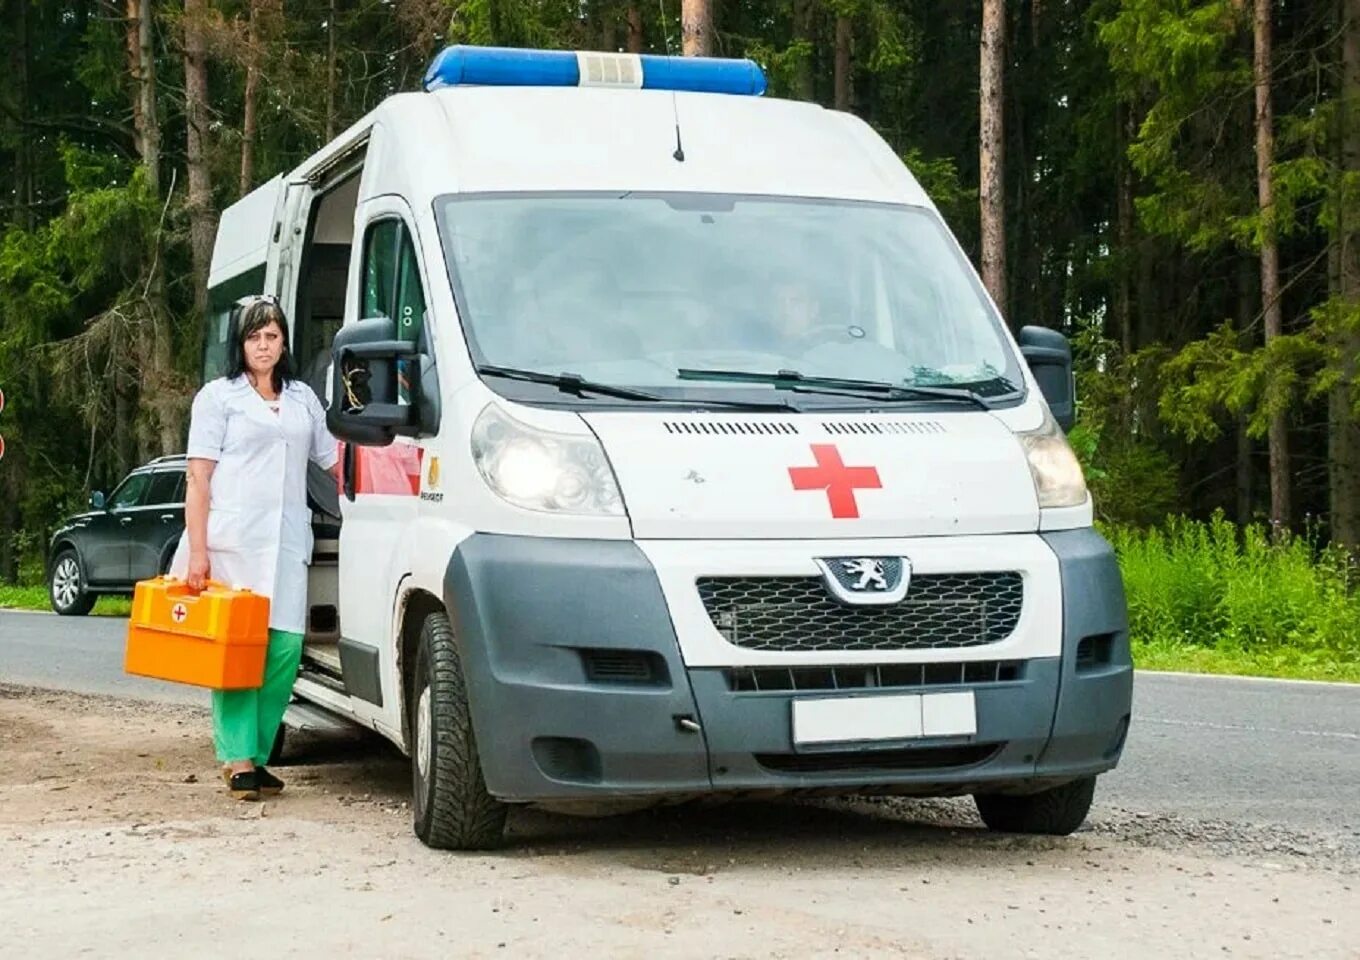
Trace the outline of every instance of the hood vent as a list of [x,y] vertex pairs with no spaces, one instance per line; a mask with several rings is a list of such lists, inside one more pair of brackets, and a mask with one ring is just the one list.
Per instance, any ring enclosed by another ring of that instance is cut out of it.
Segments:
[[835,435],[926,435],[943,434],[948,432],[944,426],[937,421],[885,421],[875,420],[871,421],[825,421],[821,424],[825,432]]
[[674,435],[796,435],[800,432],[794,423],[774,421],[667,421],[663,423],[667,432]]

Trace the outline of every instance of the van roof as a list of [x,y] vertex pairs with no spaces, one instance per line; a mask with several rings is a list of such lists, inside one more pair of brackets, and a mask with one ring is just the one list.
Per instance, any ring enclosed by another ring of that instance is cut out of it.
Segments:
[[[847,199],[931,206],[928,197],[884,141],[857,117],[802,102],[760,97],[650,90],[535,87],[450,87],[427,93],[401,94],[388,99],[376,112],[375,119],[397,138],[409,163],[408,182],[427,198],[446,193],[566,191],[666,191]],[[677,127],[684,160],[677,160]]]

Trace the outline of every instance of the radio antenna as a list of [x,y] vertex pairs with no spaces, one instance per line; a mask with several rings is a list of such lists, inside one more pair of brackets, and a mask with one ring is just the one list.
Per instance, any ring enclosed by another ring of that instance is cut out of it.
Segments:
[[665,0],[658,0],[660,11],[661,22],[666,50],[667,55],[673,55],[672,41],[669,29],[669,22],[666,11]]

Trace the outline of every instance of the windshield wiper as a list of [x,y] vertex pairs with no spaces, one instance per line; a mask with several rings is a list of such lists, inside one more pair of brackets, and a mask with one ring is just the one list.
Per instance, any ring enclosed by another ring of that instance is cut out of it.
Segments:
[[813,376],[808,376],[792,369],[773,372],[690,369],[681,368],[677,375],[679,379],[769,384],[777,389],[831,395],[873,398],[891,401],[938,400],[967,403],[985,410],[992,410],[991,405],[981,396],[970,389],[932,386],[908,386],[879,381]]
[[759,401],[732,401],[716,399],[691,399],[667,397],[628,387],[592,381],[570,372],[551,374],[532,370],[487,364],[476,365],[477,372],[484,375],[553,386],[566,393],[581,397],[587,393],[610,397],[654,403],[678,404],[709,407],[718,407],[752,411],[771,410],[798,412],[798,408],[786,401],[765,402]]

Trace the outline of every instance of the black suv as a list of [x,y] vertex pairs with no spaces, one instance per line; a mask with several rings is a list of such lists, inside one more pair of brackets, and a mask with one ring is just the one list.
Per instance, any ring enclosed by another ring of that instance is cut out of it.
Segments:
[[71,518],[58,529],[50,543],[47,562],[49,594],[53,610],[62,615],[87,615],[99,594],[131,594],[137,581],[154,577],[167,569],[184,528],[185,473],[186,461],[182,454],[158,458],[131,472],[107,499],[100,491],[90,497],[91,511]]

